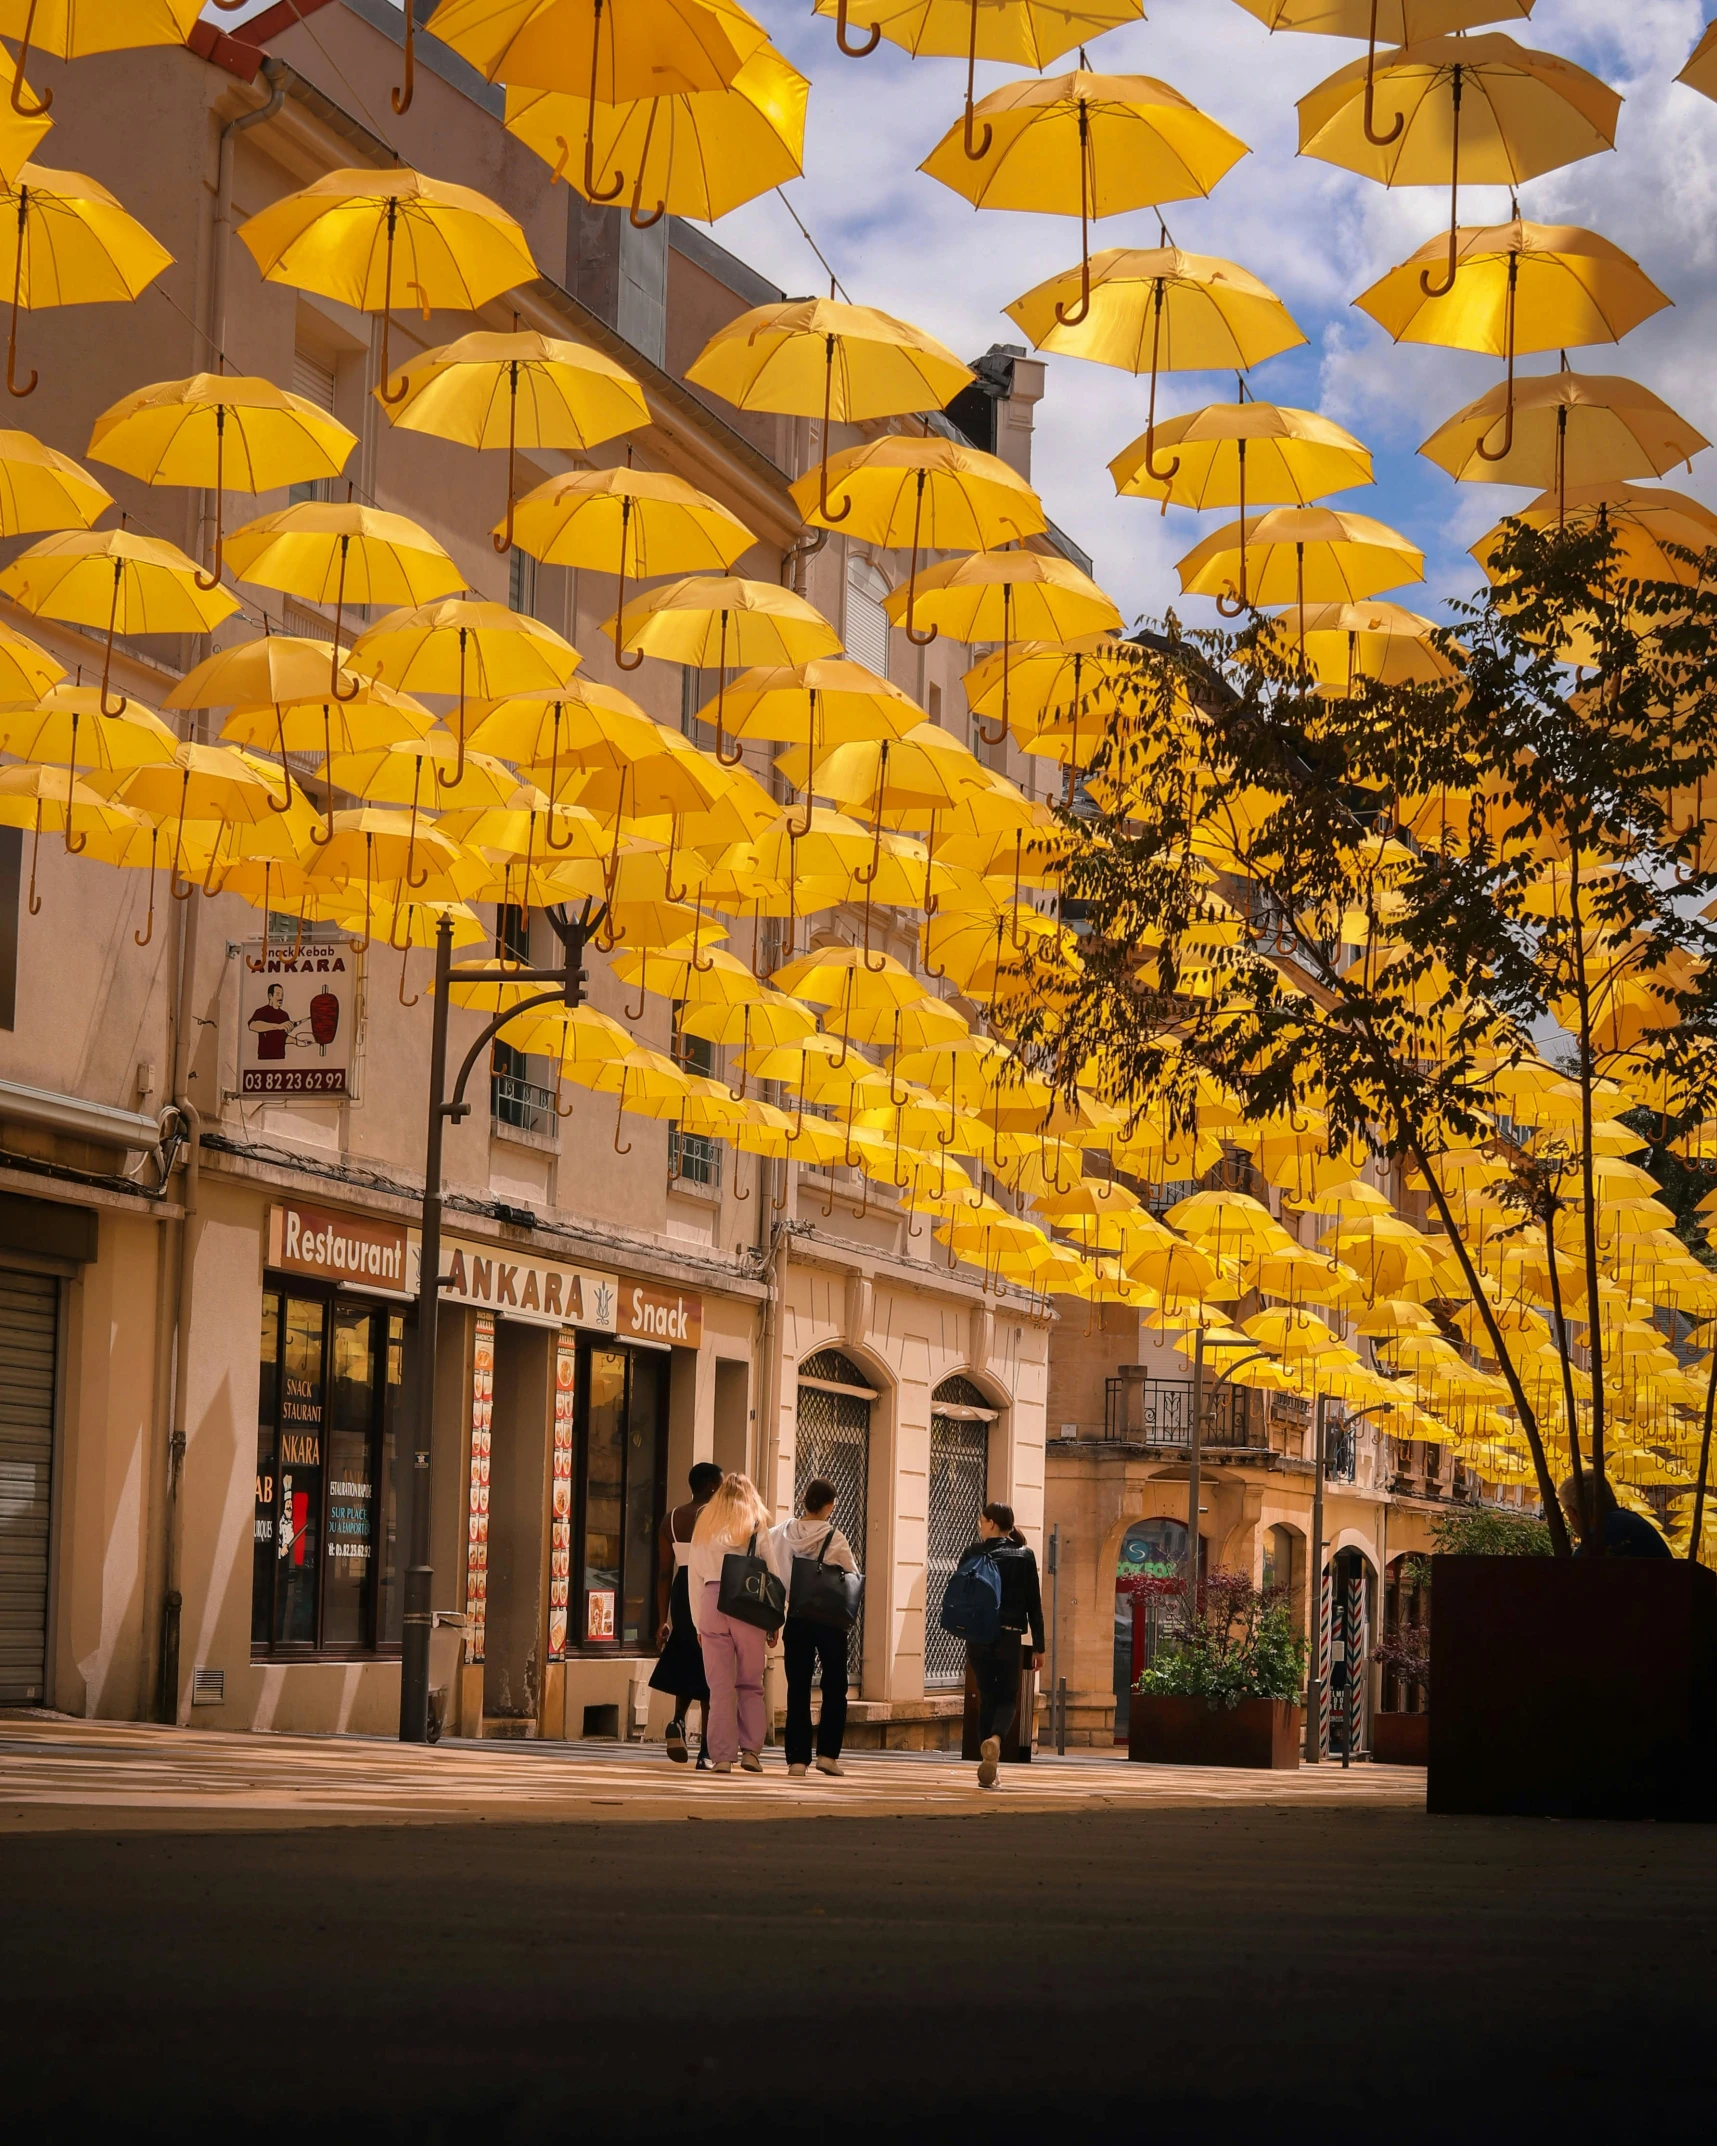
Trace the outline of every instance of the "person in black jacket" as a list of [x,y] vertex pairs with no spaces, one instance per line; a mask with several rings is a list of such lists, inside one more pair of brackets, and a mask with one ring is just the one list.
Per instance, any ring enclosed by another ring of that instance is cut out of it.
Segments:
[[[1605,1556],[1667,1558],[1673,1555],[1665,1538],[1648,1519],[1620,1505],[1607,1478],[1600,1485]],[[1581,1539],[1589,1532],[1582,1526],[1578,1486],[1571,1474],[1559,1487],[1559,1501],[1572,1531]],[[1588,1556],[1593,1553],[1588,1542],[1578,1539],[1575,1555]],[[1589,1475],[1584,1482],[1588,1499],[1599,1487]]]
[[1012,1507],[999,1501],[984,1505],[979,1523],[979,1539],[960,1557],[961,1566],[985,1556],[993,1558],[1001,1578],[1000,1631],[988,1644],[967,1644],[968,1660],[978,1686],[980,1754],[977,1785],[985,1789],[997,1788],[1002,1739],[1013,1730],[1018,1711],[1023,1639],[1029,1630],[1034,1670],[1042,1665],[1045,1641],[1041,1591],[1036,1557],[1015,1525]]

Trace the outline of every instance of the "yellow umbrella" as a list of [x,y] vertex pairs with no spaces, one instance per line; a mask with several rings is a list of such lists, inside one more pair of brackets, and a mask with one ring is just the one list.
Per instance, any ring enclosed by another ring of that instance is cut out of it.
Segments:
[[1000,649],[984,658],[964,675],[963,684],[969,710],[975,718],[986,719],[1001,712],[1004,682],[1009,690],[1009,720],[1022,751],[1059,751],[1053,740],[1066,743],[1068,764],[1083,765],[1078,744],[1082,728],[1093,747],[1103,734],[1104,723],[1120,706],[1120,689],[1131,668],[1125,659],[1100,643],[1096,649],[1028,640],[1013,644],[1006,666]]
[[32,707],[54,686],[66,678],[66,667],[28,637],[11,626],[0,623],[0,704],[24,703]]
[[558,91],[584,85],[585,54],[589,54],[596,99],[609,105],[660,94],[720,89],[733,81],[745,60],[766,41],[764,27],[732,0],[572,0],[442,0],[427,27],[490,81]]
[[24,57],[21,53],[14,62],[8,53],[0,67],[10,63],[13,71],[9,98],[0,105],[0,181],[9,183],[24,163],[30,160],[54,123],[47,115],[52,99],[51,91],[38,99],[24,79]]
[[0,576],[0,588],[33,614],[106,630],[100,693],[100,712],[118,714],[127,705],[123,695],[114,710],[107,707],[107,690],[115,634],[205,633],[239,607],[236,599],[223,589],[204,589],[196,565],[171,543],[122,530],[74,531],[45,538],[15,558]]
[[472,189],[396,168],[338,170],[273,203],[243,224],[237,234],[253,255],[265,280],[307,290],[383,316],[379,368],[384,402],[401,402],[408,390],[391,388],[388,352],[397,255],[399,288],[412,294],[426,319],[434,306],[476,310],[507,289],[536,280],[537,270],[520,226],[491,200]]
[[108,773],[169,760],[181,741],[160,717],[134,701],[119,716],[101,720],[98,689],[61,682],[48,685],[29,705],[0,707],[0,751],[31,761],[60,762],[71,768],[89,768]]
[[715,701],[699,711],[701,719],[716,724],[715,756],[725,765],[738,765],[739,751],[727,756],[722,749],[723,722],[736,741],[757,738],[807,745],[806,804],[816,784],[817,753],[846,743],[901,738],[924,721],[923,711],[899,688],[846,657],[819,657],[798,665],[753,667],[719,691]]
[[618,651],[635,652],[696,669],[716,669],[720,676],[716,715],[718,752],[720,748],[726,671],[730,663],[796,665],[838,652],[840,641],[832,626],[802,597],[771,582],[692,576],[662,585],[633,600],[604,625]]
[[1612,480],[1665,475],[1676,462],[1689,463],[1710,442],[1651,391],[1625,378],[1576,373],[1564,362],[1560,371],[1516,380],[1513,387],[1514,438],[1507,452],[1495,457],[1485,451],[1499,424],[1509,420],[1508,384],[1498,384],[1441,425],[1418,451],[1458,480],[1527,484],[1557,492]]
[[1687,61],[1675,79],[1688,85],[1709,98],[1717,98],[1717,23],[1708,26],[1697,42]]
[[519,447],[580,451],[651,422],[647,404],[634,377],[612,359],[587,346],[529,331],[500,334],[481,330],[423,354],[398,375],[402,392],[396,397],[376,391],[391,424],[474,447],[508,450],[507,511],[504,529],[493,540],[503,556],[512,548],[515,454]]
[[1320,684],[1351,698],[1357,679],[1370,679],[1387,686],[1440,683],[1457,675],[1455,663],[1434,643],[1435,623],[1400,606],[1376,600],[1354,603],[1322,603],[1290,608],[1271,621],[1270,634],[1278,643],[1302,648],[1306,665]]
[[351,651],[354,666],[401,690],[458,695],[458,760],[451,784],[457,785],[464,771],[465,711],[468,696],[487,701],[511,694],[551,691],[569,681],[581,660],[577,651],[549,626],[500,604],[475,600],[450,599],[395,611],[365,630]]
[[222,514],[225,488],[256,493],[340,475],[358,437],[321,408],[258,377],[200,373],[181,381],[157,383],[131,392],[96,419],[87,451],[90,456],[150,484],[213,488],[216,508],[213,569],[198,585],[212,589],[221,579],[223,559]]
[[[124,844],[145,825],[141,815],[114,805],[110,799],[77,778],[67,768],[32,764],[0,768],[0,825],[32,830],[31,864],[27,900],[28,914],[39,915],[42,905],[36,889],[40,837],[43,829],[62,832],[66,854],[82,854],[94,832]],[[81,816],[84,831],[74,836],[72,823]],[[137,942],[145,945],[152,931]]]
[[975,376],[953,353],[915,327],[875,309],[836,302],[832,297],[790,300],[750,310],[716,332],[687,370],[684,378],[740,408],[822,418],[823,461],[818,500],[820,516],[829,525],[845,519],[830,509],[827,481],[829,425],[944,408]]
[[[1451,197],[1447,271],[1440,287],[1425,278],[1427,296],[1444,295],[1453,283],[1457,267],[1458,193],[1464,154],[1468,181],[1510,186],[1613,146],[1621,99],[1607,84],[1557,55],[1527,50],[1500,33],[1435,37],[1343,68],[1299,101],[1299,151],[1393,185],[1449,184]],[[1372,125],[1374,89],[1384,84],[1400,108],[1389,136],[1380,139]]]
[[[188,709],[231,707],[255,708],[315,700],[328,691],[330,661],[337,658],[333,644],[316,638],[267,634],[214,653],[193,668],[165,699],[166,707]],[[344,671],[338,681],[343,685],[369,684]]]
[[[1566,526],[1607,528],[1616,540],[1611,567],[1625,579],[1668,580],[1691,586],[1700,580],[1699,566],[1673,557],[1665,545],[1689,548],[1701,554],[1717,543],[1717,515],[1700,501],[1666,488],[1615,482],[1545,492],[1510,516],[1538,529]],[[1501,574],[1495,558],[1506,536],[1506,524],[1498,523],[1469,549],[1494,582]]]
[[[519,547],[546,563],[615,574],[620,581],[616,620],[625,613],[625,581],[660,575],[718,571],[731,565],[756,542],[752,532],[721,504],[686,481],[667,472],[632,469],[629,456],[627,467],[579,472],[546,480],[519,503],[514,527]],[[615,639],[616,660],[624,671],[642,664],[643,653],[628,654]]]
[[9,536],[77,526],[90,527],[113,502],[110,494],[74,460],[22,431],[0,430],[0,535]]
[[[967,69],[963,142],[966,155],[975,160],[985,155],[991,137],[987,125],[981,138],[973,135],[975,62],[979,57],[1042,69],[1070,49],[1124,23],[1143,19],[1143,0],[971,0],[816,0],[816,13],[835,18],[839,48],[850,57],[867,56],[884,36],[914,56],[965,56]],[[870,30],[869,40],[860,46],[847,42],[849,23]]]
[[[593,101],[586,95],[518,87],[508,89],[505,124],[584,197],[597,202],[615,201],[633,173],[630,223],[647,229],[667,213],[710,221],[802,173],[808,82],[771,45],[762,44],[748,58],[728,86],[661,93],[653,82],[650,94],[618,102]],[[572,145],[584,138],[583,168],[572,164]],[[600,183],[612,169],[615,183]]]
[[[162,45],[184,45],[202,10],[202,0],[0,0],[0,35],[20,40],[12,99],[14,109],[25,111],[18,97],[30,45],[65,60],[123,49]],[[53,92],[45,91],[29,116],[45,115],[53,103]]]
[[[1401,46],[1508,17],[1529,17],[1536,0],[1239,0],[1239,4],[1271,30],[1349,37],[1367,41],[1369,63],[1374,64],[1378,44]],[[1398,116],[1389,135],[1376,132],[1371,96],[1367,93],[1363,117],[1365,138],[1381,148],[1397,137],[1405,121]]]
[[[857,741],[833,748],[818,772],[818,792],[872,818],[901,813],[917,825],[975,793],[989,793],[996,780],[965,745],[935,724],[923,721],[898,740]],[[808,780],[808,759],[791,752],[780,757],[776,765],[796,783]]]
[[[965,551],[990,548],[1043,532],[1047,524],[1040,501],[1025,479],[998,457],[953,441],[891,435],[844,450],[827,460],[827,483],[840,493],[840,503],[826,519],[818,502],[825,485],[822,475],[801,477],[792,488],[795,503],[812,526],[839,526],[850,539],[911,550],[907,612],[910,619],[920,550]],[[907,629],[915,645],[925,646],[937,636],[934,626],[924,635]]]
[[[1143,469],[1159,483],[1171,481],[1179,465],[1157,466],[1154,449],[1156,383],[1159,372],[1175,370],[1244,370],[1306,340],[1281,302],[1264,284],[1233,262],[1185,252],[1166,243],[1154,249],[1113,249],[1095,256],[1080,270],[1061,272],[1005,308],[1037,347],[1151,375]],[[1084,308],[1073,319],[1075,299]]]
[[558,797],[564,773],[597,766],[620,767],[629,759],[661,751],[661,733],[639,706],[617,688],[577,677],[551,696],[518,696],[490,704],[470,731],[472,747],[519,763],[553,797]]
[[[1057,316],[1065,326],[1079,325],[1090,306],[1088,227],[1092,219],[1176,200],[1206,197],[1248,148],[1169,85],[1144,75],[1095,75],[1082,67],[1065,77],[1012,82],[986,96],[933,150],[919,167],[979,207],[1080,215],[1082,292],[1076,304]],[[984,150],[972,156],[973,125],[984,122]]]
[[342,503],[303,502],[255,519],[233,534],[227,545],[227,563],[239,578],[320,604],[333,603],[335,617],[329,659],[328,689],[342,701],[356,698],[357,685],[342,686],[338,650],[345,602],[368,605],[420,605],[464,587],[464,575],[436,539],[407,518],[348,500]]
[[24,386],[17,385],[15,370],[18,310],[100,302],[132,302],[174,258],[102,185],[82,174],[49,169],[26,161],[0,192],[0,284],[9,273],[12,290],[6,383],[14,397],[33,393],[39,375],[33,370]]
[[1242,570],[1249,576],[1249,602],[1261,604],[1293,602],[1303,613],[1306,602],[1356,603],[1388,587],[1423,578],[1423,554],[1395,531],[1369,517],[1318,507],[1281,507],[1213,532],[1176,564],[1184,593],[1221,596],[1237,588]]
[[1428,266],[1442,254],[1443,240],[1431,240],[1353,301],[1397,340],[1476,350],[1505,357],[1507,365],[1502,441],[1494,450],[1482,442],[1477,451],[1488,463],[1500,463],[1513,449],[1514,365],[1518,354],[1616,340],[1670,302],[1630,257],[1591,230],[1528,223],[1518,217],[1499,227],[1464,227],[1453,233],[1448,281],[1434,287]]

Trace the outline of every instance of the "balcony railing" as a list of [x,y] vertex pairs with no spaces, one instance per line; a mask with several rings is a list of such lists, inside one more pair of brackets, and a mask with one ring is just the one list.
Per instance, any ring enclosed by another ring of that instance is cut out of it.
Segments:
[[554,1091],[515,1074],[492,1072],[491,1077],[491,1114],[494,1124],[542,1136],[552,1135],[556,1124]]
[[[1189,1450],[1193,1382],[1166,1379],[1125,1369],[1105,1380],[1105,1419],[1101,1434],[1104,1441],[1154,1449]],[[1245,1388],[1211,1382],[1205,1386],[1201,1445],[1212,1450],[1263,1451],[1271,1449],[1263,1396]]]

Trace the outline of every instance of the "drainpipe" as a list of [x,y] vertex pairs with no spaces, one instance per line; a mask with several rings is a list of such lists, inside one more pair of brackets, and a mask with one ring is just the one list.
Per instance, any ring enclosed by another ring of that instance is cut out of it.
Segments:
[[818,529],[796,542],[782,554],[781,585],[802,596],[806,595],[807,569],[809,560],[826,546],[830,532],[826,529]]
[[[200,1115],[180,1087],[178,1103],[187,1135],[186,1173],[182,1194],[183,1216],[180,1225],[173,1369],[173,1385],[164,1535],[165,1546],[156,1720],[171,1726],[177,1719],[181,1614],[182,1505],[181,1495],[186,1444],[187,1391],[195,1245],[195,1225],[200,1185]],[[195,928],[187,934],[189,954],[195,957]]]

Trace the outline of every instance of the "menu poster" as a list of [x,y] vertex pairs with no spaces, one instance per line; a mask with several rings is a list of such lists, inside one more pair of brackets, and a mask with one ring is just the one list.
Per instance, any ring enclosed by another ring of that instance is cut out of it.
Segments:
[[489,1314],[479,1314],[475,1321],[472,1386],[465,1608],[468,1621],[465,1654],[467,1663],[480,1663],[485,1659],[487,1562],[494,1364],[494,1320]]
[[550,1595],[548,1660],[564,1660],[568,1626],[572,1516],[576,1354],[576,1341],[567,1333],[557,1343],[554,1411],[550,1531]]
[[615,1589],[594,1589],[587,1594],[587,1622],[586,1639],[593,1641],[613,1640],[615,1633]]

